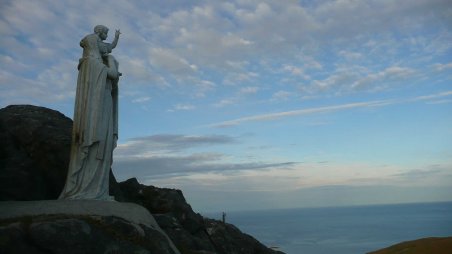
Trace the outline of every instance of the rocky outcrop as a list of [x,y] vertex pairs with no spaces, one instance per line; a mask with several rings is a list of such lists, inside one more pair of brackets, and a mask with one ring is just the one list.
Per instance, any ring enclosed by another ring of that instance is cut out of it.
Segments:
[[57,111],[52,110],[40,107],[25,105],[18,105],[16,106],[9,106],[0,110],[0,139],[2,143],[0,147],[0,200],[25,200],[56,199],[64,185],[69,157],[69,152],[71,140],[71,136],[72,120]]
[[166,238],[156,230],[150,227],[133,223],[129,221],[116,217],[108,216],[69,216],[61,215],[59,216],[32,216],[19,218],[12,220],[3,221],[0,227],[0,253],[12,253],[44,254],[48,253],[81,254],[90,253],[94,254],[103,253],[138,253],[143,254],[147,253],[176,254],[172,250]]
[[243,233],[237,228],[234,225],[220,222],[220,221],[210,219],[206,219],[206,230],[215,246],[218,253],[238,254],[243,253],[283,253],[269,249],[263,245],[251,236]]
[[119,183],[123,201],[132,202],[142,205],[150,211],[160,226],[167,234],[182,253],[207,253],[230,254],[272,254],[278,252],[268,248],[249,235],[243,233],[233,225],[206,218],[194,212],[191,207],[186,201],[181,191],[172,189],[160,188],[139,184],[135,178]]
[[199,250],[215,252],[213,244],[206,232],[204,222],[204,218],[200,215],[195,213],[185,199],[180,190],[161,188],[139,184],[135,178],[119,183],[119,189],[122,193],[119,195],[123,201],[132,202],[141,205],[146,208],[152,213],[162,229],[166,232],[180,250]]
[[[13,200],[43,200],[56,199],[63,187],[66,175],[71,138],[72,121],[60,113],[46,108],[27,105],[16,105],[0,109],[0,139],[4,143],[0,147],[0,201]],[[193,211],[180,190],[168,189],[142,185],[134,178],[117,184],[113,174],[110,174],[110,192],[119,202],[132,202],[142,206],[152,213],[160,226],[171,239],[181,253],[254,254],[267,254],[279,253],[266,247],[250,236],[243,233],[237,228],[230,224],[225,224],[218,221],[204,218]],[[30,226],[34,223],[39,223],[52,232],[60,232],[54,228],[62,224],[61,229],[75,231],[90,228],[94,238],[99,237],[103,242],[115,241],[125,244],[118,247],[127,246],[139,253],[143,253],[140,248],[156,253],[165,253],[167,252],[151,251],[143,241],[149,241],[154,244],[160,243],[159,239],[153,240],[146,235],[140,237],[138,242],[122,240],[127,227],[111,225],[110,231],[104,231],[113,222],[113,218],[99,218],[98,222],[89,218],[57,218],[41,217],[29,221],[1,222],[0,227],[0,246],[3,241],[5,235],[17,236],[10,241],[23,241],[25,248],[41,250],[40,242],[46,242],[42,239],[31,241]],[[122,223],[120,219],[115,217],[113,224],[118,225]],[[105,253],[124,253],[120,249]],[[44,253],[59,253],[55,249]],[[66,244],[80,244],[80,241]],[[82,230],[80,237],[85,237]]]

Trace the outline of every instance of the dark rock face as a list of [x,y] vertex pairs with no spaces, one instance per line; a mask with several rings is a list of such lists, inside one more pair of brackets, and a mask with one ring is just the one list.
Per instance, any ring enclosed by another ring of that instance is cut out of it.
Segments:
[[0,247],[0,253],[22,253],[39,254],[43,253],[80,254],[90,253],[94,254],[101,253],[151,253],[174,254],[164,236],[154,229],[141,225],[134,224],[119,218],[113,217],[104,217],[98,216],[94,217],[86,216],[72,217],[56,216],[40,216],[31,218],[27,217],[14,221],[6,222],[0,229],[1,242]]
[[248,235],[243,233],[237,228],[234,225],[220,222],[220,221],[210,219],[206,219],[206,228],[209,235],[212,241],[215,245],[217,252],[220,253],[236,254],[245,253],[278,253],[278,252],[270,250],[255,239]]
[[[72,120],[56,111],[45,108],[28,105],[16,105],[0,109],[0,140],[4,143],[0,147],[0,200],[37,200],[56,199],[62,190],[66,178],[71,139]],[[167,234],[182,254],[207,254],[211,253],[224,254],[262,254],[281,253],[267,248],[249,235],[244,234],[232,225],[205,218],[193,211],[180,190],[168,189],[142,185],[134,178],[118,183],[110,172],[110,193],[118,201],[136,203],[143,206],[151,212],[160,226]],[[109,244],[113,244],[116,240],[106,233],[114,232],[97,228],[99,223],[111,226],[121,234],[132,236],[137,234],[134,228],[128,227],[126,222],[111,218],[103,218],[101,222],[93,222],[92,220],[71,218],[51,220],[47,218],[38,223],[34,218],[32,224],[19,222],[11,223],[6,225],[0,224],[0,253],[61,253],[59,247],[80,245],[85,239],[90,245],[94,238],[97,244],[103,248]],[[121,248],[131,248],[124,252],[120,249],[102,249],[110,253],[146,253],[157,245],[166,243],[165,238],[158,242],[158,237],[145,227],[146,236],[140,238],[140,244],[128,241],[121,242]],[[6,234],[11,244],[15,242],[22,248],[17,252],[2,252],[1,244]],[[67,233],[60,233],[63,229],[78,235],[72,239],[59,239],[66,238]],[[52,245],[52,250],[42,249],[45,245]],[[146,241],[148,235],[157,239],[152,241]],[[76,253],[74,248],[69,252],[67,247],[65,253]],[[161,251],[150,252],[152,253],[170,253]]]
[[119,183],[120,188],[123,193],[125,201],[139,204],[148,209],[154,216],[159,225],[168,235],[171,238],[178,249],[183,250],[196,250],[215,251],[212,243],[205,229],[204,222],[204,218],[200,215],[195,213],[185,199],[181,191],[172,189],[160,188],[139,184],[135,177],[126,181]]
[[[63,188],[66,178],[71,142],[72,120],[57,111],[42,107],[30,105],[11,105],[0,110],[0,139],[2,143],[0,147],[0,201],[13,200],[50,200],[57,199]],[[120,196],[121,192],[112,173],[110,171],[110,189]]]
[[64,185],[69,157],[69,153],[71,138],[72,120],[66,117],[59,112],[41,107],[26,105],[19,105],[15,106],[9,106],[0,110],[0,139],[2,143],[0,147],[0,200],[25,200],[56,199]]

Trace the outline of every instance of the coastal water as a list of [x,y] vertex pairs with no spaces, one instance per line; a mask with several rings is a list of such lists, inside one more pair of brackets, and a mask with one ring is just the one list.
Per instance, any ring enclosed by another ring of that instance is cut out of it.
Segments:
[[[439,203],[405,204],[326,208],[311,208],[238,212],[227,212],[226,221],[235,225],[244,232],[252,235],[267,246],[276,246],[287,254],[353,254],[364,253],[386,247],[404,241],[433,236],[439,237],[452,236],[452,202]],[[214,217],[212,213],[207,217]]]

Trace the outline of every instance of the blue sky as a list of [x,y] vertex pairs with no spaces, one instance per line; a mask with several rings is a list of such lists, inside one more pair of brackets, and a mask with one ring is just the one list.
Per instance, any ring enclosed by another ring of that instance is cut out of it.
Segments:
[[196,211],[213,211],[452,200],[452,4],[446,0],[414,0],[262,1],[246,0],[224,1],[108,1],[61,1],[1,0],[0,5],[0,107],[15,104],[32,104],[53,108],[72,118],[77,74],[76,66],[82,51],[78,42],[98,24],[107,25],[111,31],[107,41],[111,41],[116,28],[123,32],[114,54],[124,75],[120,82],[120,138],[113,169],[118,180],[135,177],[144,184],[181,189]]

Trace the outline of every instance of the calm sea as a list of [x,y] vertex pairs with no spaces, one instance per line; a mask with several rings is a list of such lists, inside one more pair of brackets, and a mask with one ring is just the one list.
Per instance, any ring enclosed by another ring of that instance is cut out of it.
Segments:
[[[226,218],[227,222],[235,225],[244,232],[252,235],[267,246],[276,246],[287,254],[353,254],[364,253],[386,247],[404,241],[433,236],[452,236],[452,202],[439,203],[405,204],[326,208],[310,208],[245,212],[228,212]],[[221,215],[208,214],[207,216],[219,218]]]

